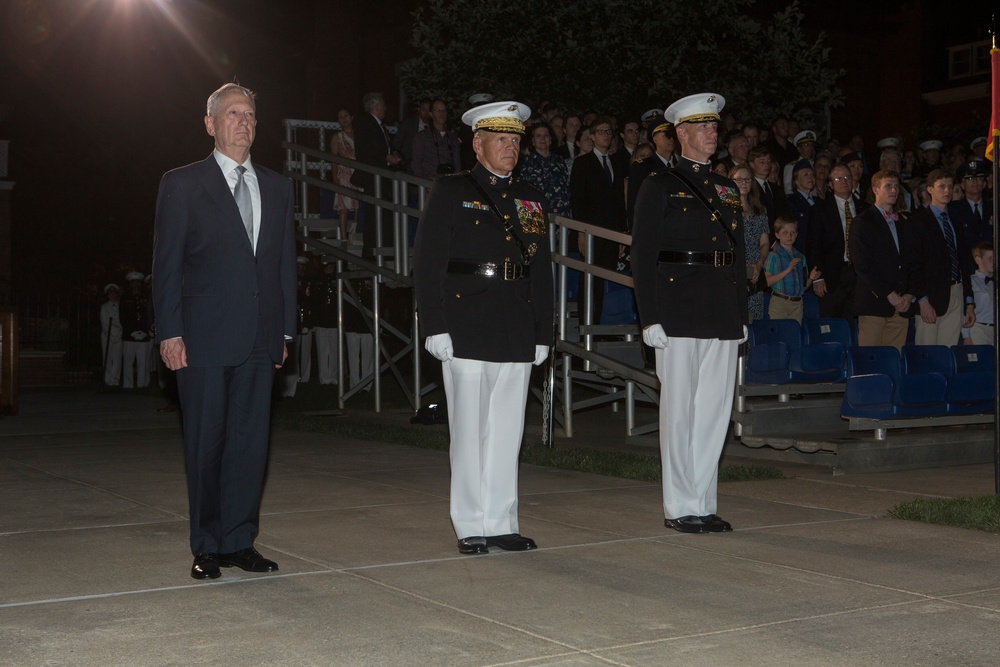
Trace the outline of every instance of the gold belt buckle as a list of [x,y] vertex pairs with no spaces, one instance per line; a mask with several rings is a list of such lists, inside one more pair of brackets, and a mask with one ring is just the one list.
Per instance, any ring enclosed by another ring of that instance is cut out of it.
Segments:
[[725,265],[724,262],[724,251],[715,250],[713,253],[713,264],[714,268],[719,268]]
[[523,266],[520,264],[506,259],[503,266],[504,268],[503,280],[508,281],[517,280],[523,277]]

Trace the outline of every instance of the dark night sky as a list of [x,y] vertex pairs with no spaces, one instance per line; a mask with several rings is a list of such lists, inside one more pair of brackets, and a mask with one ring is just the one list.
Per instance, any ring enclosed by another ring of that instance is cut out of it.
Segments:
[[10,0],[0,12],[0,68],[6,80],[0,94],[0,135],[11,140],[9,178],[17,182],[13,194],[15,288],[99,284],[118,278],[125,267],[149,271],[155,193],[162,172],[205,157],[213,146],[203,124],[205,99],[214,88],[235,78],[258,92],[260,124],[254,150],[255,160],[281,171],[282,117],[302,117],[305,101],[305,59],[296,43],[309,19],[312,2],[156,0]]

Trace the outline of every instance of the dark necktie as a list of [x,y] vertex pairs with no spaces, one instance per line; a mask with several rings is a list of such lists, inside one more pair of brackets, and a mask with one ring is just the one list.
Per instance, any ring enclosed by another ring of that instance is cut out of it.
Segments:
[[960,280],[959,266],[956,240],[954,231],[952,228],[949,217],[946,211],[942,211],[941,214],[942,225],[948,250],[951,268],[951,278],[954,282]]
[[982,212],[980,208],[980,202],[972,202],[974,216],[978,223],[982,223],[983,221]]
[[849,238],[850,227],[851,227],[853,220],[853,216],[851,208],[851,201],[848,199],[845,203],[844,207],[845,227],[845,245],[848,261],[850,261]]
[[607,155],[602,155],[602,159],[603,167],[609,186],[613,186],[613,177],[610,166],[608,160]]
[[992,281],[993,283],[993,278],[990,276],[986,276],[984,279],[985,284],[989,285]]
[[251,246],[253,246],[254,235],[253,230],[253,209],[252,202],[249,190],[244,178],[244,173],[248,169],[240,164],[236,169],[238,175],[238,179],[234,191],[234,196],[242,218]]

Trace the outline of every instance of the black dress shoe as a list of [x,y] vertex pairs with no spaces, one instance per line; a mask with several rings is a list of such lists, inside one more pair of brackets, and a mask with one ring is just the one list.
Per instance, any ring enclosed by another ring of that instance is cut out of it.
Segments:
[[223,567],[231,567],[235,566],[249,572],[274,572],[278,571],[278,566],[275,562],[265,558],[253,547],[249,547],[236,552],[218,555],[218,564]]
[[664,522],[665,526],[684,533],[705,533],[709,532],[708,526],[702,521],[701,517],[693,515],[687,515],[674,519],[665,518]]
[[730,532],[733,530],[731,524],[715,514],[700,517],[700,518],[707,528],[709,532]]
[[537,544],[530,538],[524,537],[516,533],[511,534],[485,537],[487,545],[498,547],[504,550],[511,551],[523,551],[537,549]]
[[207,553],[200,553],[195,556],[191,571],[191,577],[199,580],[219,578],[221,575],[219,563],[217,554]]
[[485,537],[477,536],[458,539],[458,549],[461,554],[469,555],[480,554],[488,554],[487,541]]

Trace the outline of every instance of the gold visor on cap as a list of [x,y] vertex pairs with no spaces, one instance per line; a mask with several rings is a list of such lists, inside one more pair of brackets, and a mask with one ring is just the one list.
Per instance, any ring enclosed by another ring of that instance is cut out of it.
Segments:
[[675,124],[680,125],[678,124],[693,122],[693,123],[713,121],[720,121],[721,119],[720,115],[716,113],[701,113],[688,116],[677,119]]
[[487,117],[479,119],[475,122],[474,130],[486,130],[496,132],[502,132],[523,134],[525,130],[525,126],[521,120],[515,117],[505,116],[500,116],[496,117]]

